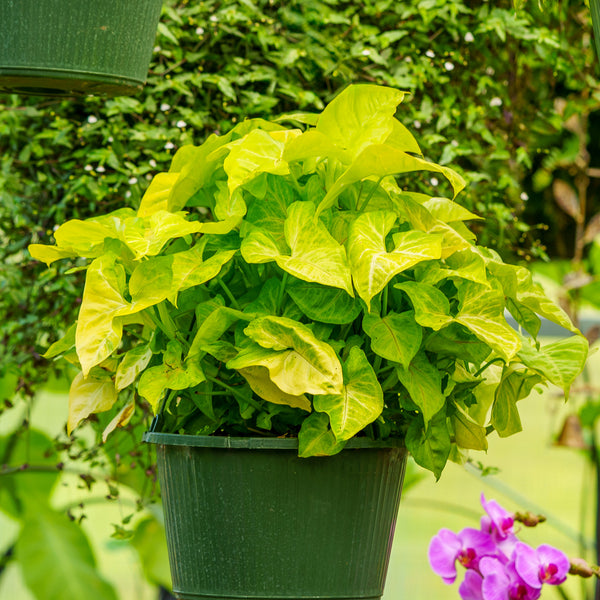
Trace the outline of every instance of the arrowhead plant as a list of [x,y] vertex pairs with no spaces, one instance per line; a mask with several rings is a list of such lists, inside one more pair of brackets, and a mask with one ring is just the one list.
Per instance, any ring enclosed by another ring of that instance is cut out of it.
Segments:
[[[504,437],[521,430],[517,404],[538,384],[550,382],[567,390],[587,360],[587,343],[563,312],[534,284],[527,268],[505,264],[494,251],[477,245],[467,223],[479,218],[455,201],[465,182],[454,170],[425,160],[413,135],[394,115],[405,93],[377,85],[354,85],[345,89],[319,114],[294,114],[292,121],[245,120],[223,136],[211,135],[201,146],[184,146],[175,154],[169,172],[156,174],[136,211],[125,208],[83,221],[71,220],[57,228],[54,246],[31,245],[31,256],[48,264],[63,258],[77,258],[87,271],[79,317],[64,337],[48,349],[47,358],[63,356],[82,369],[70,388],[69,432],[92,413],[111,410],[116,415],[105,433],[127,422],[139,402],[148,402],[156,416],[156,427],[164,432],[242,436],[298,436],[301,456],[335,454],[354,436],[402,440],[419,464],[439,477],[449,457],[471,449],[485,451],[492,430]],[[432,196],[416,191],[425,171],[446,178],[452,198]],[[542,317],[559,324],[574,335],[543,347],[537,339]],[[519,323],[518,332],[506,322],[507,312]],[[299,128],[285,128],[285,121],[300,124]]]

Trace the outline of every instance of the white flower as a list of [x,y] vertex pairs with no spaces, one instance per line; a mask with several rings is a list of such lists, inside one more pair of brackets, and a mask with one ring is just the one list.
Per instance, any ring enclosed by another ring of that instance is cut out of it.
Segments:
[[430,49],[425,52],[426,56],[430,58],[434,58],[435,57],[435,53]]
[[149,173],[148,172],[145,176],[146,180],[147,180],[149,181],[153,179],[153,175]]
[[149,165],[154,168],[158,165],[157,164],[155,160],[154,159],[150,159],[149,161]]
[[495,97],[491,99],[489,103],[490,107],[498,107],[502,106],[503,103],[501,98],[497,97]]
[[160,109],[162,112],[166,112],[166,111],[170,110],[171,106],[169,104],[165,103],[161,103],[160,108]]
[[138,181],[139,180],[135,177],[131,177],[128,181],[129,184],[132,185],[136,184]]
[[184,128],[188,125],[187,124],[184,120],[179,120],[178,122],[177,120],[176,126],[179,128]]
[[467,32],[464,37],[465,42],[470,43],[474,41],[474,37],[472,33],[471,32]]
[[125,198],[130,198],[132,194],[130,190],[127,190],[125,193]]
[[529,198],[528,194],[526,192],[522,192],[520,195],[520,199],[524,201],[527,201]]
[[100,173],[104,173],[105,171],[105,167],[101,165],[99,165],[96,169],[97,172]]
[[164,147],[166,150],[170,150],[174,148],[175,147],[173,143],[169,141],[165,143]]
[[205,31],[202,27],[198,27],[197,29],[196,27],[196,34],[199,36],[203,35]]
[[109,136],[107,139],[108,143],[113,143],[114,139],[112,136]]
[[412,63],[413,61],[411,56],[406,56],[404,59],[404,61],[408,63]]
[[448,71],[452,71],[455,67],[455,66],[452,62],[448,61],[447,60],[444,64],[445,69]]
[[369,49],[365,49],[363,50],[362,50],[361,54],[364,56],[369,56],[371,51]]
[[420,129],[421,127],[421,122],[417,120],[415,120],[413,124],[416,129]]
[[156,53],[160,52],[162,48],[160,46],[156,46],[153,48],[153,52]]
[[210,21],[214,23],[216,23],[218,21],[218,17],[215,15],[211,15],[209,18]]
[[451,144],[453,147],[458,147],[459,143],[457,140],[453,140],[452,139]]
[[433,177],[430,180],[431,185],[435,187],[439,184],[439,182],[437,178]]
[[87,122],[91,124],[93,124],[97,122],[98,121],[97,117],[93,115],[89,115],[87,119]]
[[84,166],[84,170],[87,172],[89,172],[93,171],[93,166],[88,164]]
[[493,76],[495,73],[495,71],[493,67],[489,66],[486,69],[486,74],[489,76]]

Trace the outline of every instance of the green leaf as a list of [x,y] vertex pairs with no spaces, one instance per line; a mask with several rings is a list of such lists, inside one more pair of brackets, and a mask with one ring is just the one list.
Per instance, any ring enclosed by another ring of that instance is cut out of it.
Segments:
[[152,351],[149,344],[142,344],[131,349],[124,354],[117,368],[115,379],[115,387],[118,392],[133,383],[141,372],[146,368],[152,357]]
[[72,381],[69,394],[69,411],[67,427],[67,432],[70,435],[77,425],[91,414],[107,411],[111,409],[117,399],[117,392],[114,384],[110,377],[97,377],[92,374],[85,377],[83,373],[78,373]]
[[521,346],[519,335],[509,326],[504,317],[504,297],[502,293],[471,282],[463,282],[459,288],[460,308],[455,320],[466,327],[507,361],[514,357]]
[[389,312],[383,319],[377,315],[367,314],[363,317],[362,327],[371,340],[371,349],[380,356],[388,360],[401,364],[406,368],[418,352],[422,339],[422,328],[415,320],[415,314],[412,310],[401,313]]
[[374,211],[360,215],[350,226],[348,242],[348,255],[354,284],[359,295],[369,307],[372,298],[380,292],[395,275],[423,261],[441,258],[441,236],[417,231],[406,231],[394,235],[394,249],[388,253],[386,249],[386,238],[396,222],[396,214],[385,211]]
[[76,344],[77,352],[82,368],[84,377],[88,374],[91,368],[99,364],[116,350],[121,340],[122,334],[122,322],[117,316],[131,312],[130,304],[123,296],[125,288],[125,271],[123,266],[117,262],[116,256],[112,254],[106,254],[95,259],[90,265],[87,272],[85,285],[76,330]]
[[445,404],[445,397],[442,391],[442,384],[440,371],[433,365],[429,361],[425,353],[420,351],[414,358],[407,368],[398,364],[396,371],[399,380],[409,393],[410,397],[423,414],[424,423],[426,428],[434,415],[438,413]]
[[299,408],[308,412],[312,411],[311,403],[305,395],[294,395],[283,392],[270,378],[267,368],[260,366],[245,367],[237,370],[246,380],[255,394],[267,401],[276,404],[286,405],[295,408]]
[[518,324],[533,337],[536,338],[539,332],[541,325],[541,319],[530,309],[526,306],[514,300],[510,297],[507,297],[506,304],[508,310]]
[[163,357],[163,364],[148,368],[142,373],[138,385],[138,393],[149,402],[155,414],[158,412],[160,400],[166,390],[184,390],[195,386],[206,380],[205,376],[199,364],[193,360],[182,362],[181,356],[182,352],[181,343],[172,340],[168,344]]
[[473,334],[462,326],[454,323],[427,337],[425,347],[427,351],[442,355],[450,356],[479,365],[489,357],[491,350],[487,344],[481,341]]
[[451,421],[453,426],[455,441],[458,446],[465,449],[481,450],[485,451],[488,447],[486,433],[486,429],[478,423],[458,404],[454,404],[454,410],[451,417]]
[[47,359],[53,358],[67,352],[75,347],[76,339],[75,341],[76,325],[74,322],[69,328],[63,337],[52,344],[42,356]]
[[160,585],[167,589],[171,589],[172,584],[169,566],[168,553],[164,526],[158,520],[151,515],[142,519],[136,524],[133,536],[129,541],[137,552],[141,563],[144,574],[147,580],[156,585]]
[[49,510],[30,511],[25,520],[16,547],[16,557],[21,566],[25,582],[37,598],[47,600],[63,600],[67,598],[84,598],[88,600],[118,600],[115,591],[98,573],[89,543],[80,526],[68,519],[65,515]]
[[519,359],[527,366],[547,378],[550,382],[564,390],[566,399],[568,399],[570,386],[583,369],[588,355],[588,342],[586,338],[580,335],[560,340],[537,348],[524,339],[518,354]]
[[329,419],[327,415],[323,413],[314,412],[303,421],[298,437],[299,446],[298,455],[303,458],[315,456],[329,456],[334,455],[341,451],[347,442],[341,441],[336,441],[335,437],[332,431],[329,427]]
[[522,429],[521,421],[516,403],[529,395],[534,386],[542,381],[542,377],[536,374],[529,373],[522,371],[518,371],[511,369],[505,369],[502,379],[496,390],[496,396],[492,407],[491,422],[492,425],[500,437],[507,437],[521,431]]
[[328,413],[331,428],[337,441],[342,441],[350,439],[370,423],[377,419],[383,410],[383,392],[373,369],[363,351],[354,345],[350,351],[347,359],[343,366],[344,384],[341,394],[319,395],[314,396],[314,406],[316,411]]
[[343,384],[342,367],[334,350],[328,344],[317,339],[310,329],[302,324],[284,317],[266,316],[255,319],[244,329],[244,333],[260,346],[249,346],[243,349],[237,357],[227,363],[227,367],[235,369],[258,365],[266,367],[269,371],[271,380],[284,392],[297,396],[305,393],[318,394],[336,393],[341,391]]
[[436,331],[453,322],[453,318],[450,314],[450,304],[448,298],[438,288],[424,283],[408,281],[400,284],[394,284],[395,288],[403,290],[409,297],[414,309],[415,320],[423,327],[429,327]]
[[436,478],[439,479],[449,457],[452,444],[446,420],[445,410],[440,410],[430,421],[426,427],[418,420],[412,420],[406,435],[406,446],[417,464],[426,469],[432,471]]
[[334,324],[345,324],[353,322],[359,314],[361,309],[360,303],[354,298],[348,295],[346,291],[311,282],[302,281],[294,278],[286,286],[286,290],[294,301],[308,318],[315,321]]

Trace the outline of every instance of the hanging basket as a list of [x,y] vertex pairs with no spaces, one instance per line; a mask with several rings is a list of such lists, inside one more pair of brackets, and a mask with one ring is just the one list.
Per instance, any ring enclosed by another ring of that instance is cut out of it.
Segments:
[[235,599],[270,600],[295,599],[378,600],[383,593],[407,456],[404,447],[385,446],[368,440],[351,440],[343,452],[331,457],[298,458],[297,440],[272,438],[234,438],[153,433],[145,434],[144,440],[156,444],[158,465],[174,593],[181,600],[214,600]]
[[113,96],[134,94],[140,91],[145,83],[161,8],[162,0],[1,0],[0,5],[0,91],[14,93],[59,96],[102,94]]

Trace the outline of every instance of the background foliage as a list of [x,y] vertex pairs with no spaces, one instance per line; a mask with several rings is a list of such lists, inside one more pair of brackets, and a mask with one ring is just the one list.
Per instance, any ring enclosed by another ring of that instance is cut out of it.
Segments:
[[[136,206],[153,173],[167,169],[174,151],[184,143],[201,143],[209,133],[223,131],[248,116],[267,117],[294,110],[319,110],[347,83],[363,81],[389,85],[412,93],[400,108],[401,118],[416,135],[427,158],[456,167],[470,183],[461,202],[486,218],[486,229],[478,232],[482,243],[524,260],[553,255],[578,262],[589,256],[593,229],[574,255],[575,241],[597,212],[598,139],[599,71],[593,52],[589,14],[583,0],[561,0],[540,6],[536,0],[528,0],[515,9],[511,1],[453,0],[382,0],[344,1],[292,0],[281,4],[270,0],[165,0],[147,86],[140,96],[75,100],[0,96],[0,399],[5,420],[18,413],[17,424],[0,443],[0,492],[12,488],[12,499],[28,493],[15,471],[26,459],[14,449],[38,391],[59,367],[40,358],[46,346],[64,333],[64,324],[77,308],[82,287],[72,278],[59,277],[63,266],[47,269],[30,261],[25,249],[29,243],[51,241],[55,224],[74,217],[83,218],[124,205]],[[117,473],[141,493],[152,487],[143,473],[152,466],[142,460],[143,469],[125,469],[119,457],[136,450],[143,419],[111,447],[99,450],[92,439],[60,437],[59,456],[51,458],[48,469],[67,454],[81,469],[80,476],[111,482]],[[16,508],[11,515],[24,520],[26,507]],[[11,544],[6,549],[6,560],[15,555]],[[600,271],[586,268],[592,279]]]

